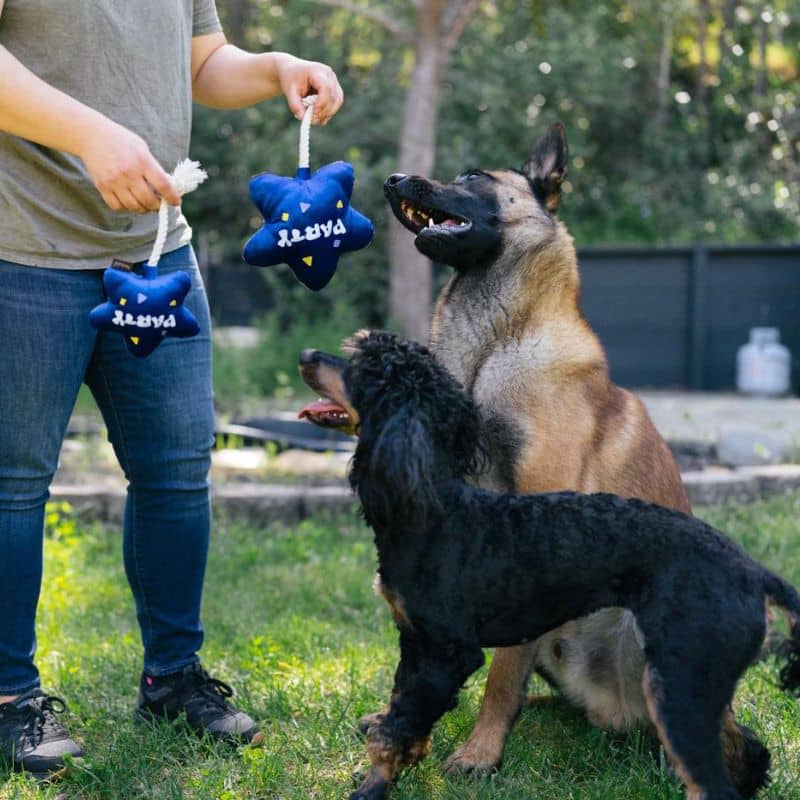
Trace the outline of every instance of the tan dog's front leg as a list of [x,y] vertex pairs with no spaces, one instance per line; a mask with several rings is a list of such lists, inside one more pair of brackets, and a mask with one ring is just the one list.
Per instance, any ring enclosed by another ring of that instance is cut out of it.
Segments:
[[526,683],[533,665],[535,654],[534,642],[514,647],[497,649],[489,672],[484,696],[478,720],[468,740],[447,759],[444,768],[447,772],[491,771],[497,768],[501,763],[506,740],[514,721],[526,699]]

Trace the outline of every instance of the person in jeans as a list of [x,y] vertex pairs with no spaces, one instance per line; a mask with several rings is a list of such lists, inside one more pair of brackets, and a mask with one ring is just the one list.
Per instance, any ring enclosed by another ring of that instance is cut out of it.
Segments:
[[283,93],[294,116],[303,117],[303,96],[316,93],[315,122],[326,123],[342,104],[342,91],[331,68],[281,53],[249,54],[225,42],[213,0],[150,0],[97,2],[0,0],[0,758],[43,778],[63,767],[65,755],[82,753],[56,716],[64,702],[43,692],[35,662],[35,617],[42,576],[43,513],[64,433],[82,381],[89,386],[104,417],[115,452],[129,482],[124,523],[124,566],[134,597],[145,652],[136,714],[145,719],[184,716],[193,729],[216,737],[256,743],[262,736],[253,720],[228,702],[231,689],[205,672],[197,656],[203,642],[200,609],[210,525],[207,476],[213,439],[209,313],[191,242],[191,231],[179,209],[171,209],[169,234],[159,271],[187,270],[193,282],[185,304],[200,321],[200,335],[187,339],[169,338],[146,359],[132,358],[119,334],[98,332],[89,325],[88,312],[103,300],[102,272],[115,258],[140,267],[154,242],[160,198],[177,207],[179,198],[166,171],[189,154],[192,100],[216,108],[240,108]]

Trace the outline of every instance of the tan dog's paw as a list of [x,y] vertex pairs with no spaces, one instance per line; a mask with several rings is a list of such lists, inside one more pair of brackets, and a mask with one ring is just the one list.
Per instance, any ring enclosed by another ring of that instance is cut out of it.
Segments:
[[497,740],[490,737],[473,735],[467,742],[455,751],[444,763],[444,772],[451,774],[464,773],[476,775],[488,774],[498,771],[502,760],[504,737]]

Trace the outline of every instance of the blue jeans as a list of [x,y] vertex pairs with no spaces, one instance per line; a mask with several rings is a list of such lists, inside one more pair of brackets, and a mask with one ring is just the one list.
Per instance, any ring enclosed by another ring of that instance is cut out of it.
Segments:
[[0,261],[0,695],[21,693],[40,685],[35,663],[35,615],[41,586],[44,506],[67,425],[82,381],[89,386],[104,418],[114,450],[128,481],[123,547],[125,571],[134,596],[144,648],[144,669],[151,675],[166,675],[196,661],[203,638],[200,608],[210,529],[208,474],[213,437],[210,324],[207,301],[193,251],[187,246],[162,257],[160,271],[187,270],[193,279],[186,305],[200,322],[200,334],[188,339],[167,338],[147,359],[137,359],[127,352],[121,334],[97,332],[88,322],[88,312],[104,299],[100,271],[42,269]]

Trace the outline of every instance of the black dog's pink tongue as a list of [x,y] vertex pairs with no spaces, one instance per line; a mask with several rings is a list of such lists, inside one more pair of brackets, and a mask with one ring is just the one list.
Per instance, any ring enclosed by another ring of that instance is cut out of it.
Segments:
[[321,399],[304,406],[297,415],[299,419],[309,418],[313,420],[333,414],[340,415],[346,414],[345,410],[339,405],[327,399]]

